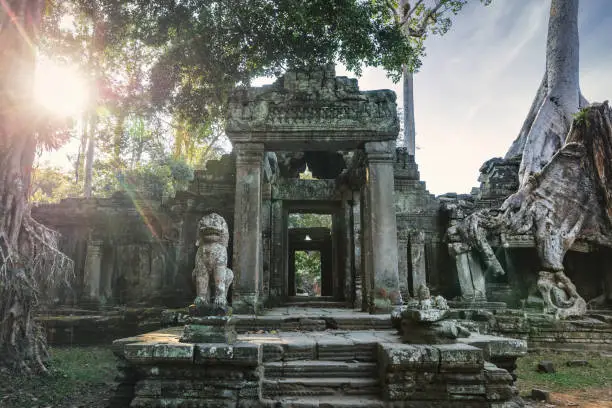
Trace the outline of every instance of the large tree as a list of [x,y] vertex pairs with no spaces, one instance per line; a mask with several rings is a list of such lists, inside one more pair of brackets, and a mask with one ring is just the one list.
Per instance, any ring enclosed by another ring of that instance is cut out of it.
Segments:
[[520,186],[526,185],[531,175],[540,171],[553,155],[564,143],[574,116],[587,102],[581,94],[579,84],[579,55],[578,12],[579,0],[551,0],[546,51],[546,66],[544,77],[518,136],[506,154],[506,158],[522,156],[519,174]]
[[0,364],[28,372],[45,371],[44,362],[46,350],[43,333],[33,319],[33,312],[38,303],[39,287],[65,275],[72,270],[72,262],[57,250],[57,235],[32,219],[28,203],[32,166],[37,146],[45,145],[52,147],[63,139],[52,131],[53,125],[39,113],[33,100],[33,87],[36,56],[38,41],[45,4],[45,0],[3,0],[0,7]]
[[[254,77],[279,74],[288,68],[339,61],[358,73],[364,65],[384,67],[396,80],[400,78],[404,62],[413,58],[414,48],[403,34],[386,0],[359,1],[355,0],[249,0],[226,0],[191,2],[176,1],[104,0],[111,24],[133,27],[129,35],[162,52],[152,71],[152,99],[156,106],[171,107],[173,111],[180,111],[183,117],[200,123],[221,116],[224,110],[227,95],[236,85],[247,85]],[[114,28],[108,27],[108,41],[113,41]]]
[[[403,63],[413,57],[414,50],[403,35],[386,1],[330,0],[228,0],[189,2],[174,0],[65,0],[87,14],[95,9],[96,23],[104,22],[104,52],[113,49],[121,51],[126,39],[156,49],[159,56],[150,77],[153,102],[158,106],[171,107],[182,116],[199,123],[215,120],[223,113],[227,95],[235,86],[248,83],[254,77],[282,72],[285,68],[340,60],[357,73],[363,65],[383,66],[398,79]],[[57,235],[31,219],[28,203],[32,168],[36,149],[42,146],[53,147],[63,139],[52,132],[53,126],[42,117],[33,100],[34,69],[43,26],[43,16],[50,17],[47,6],[65,3],[40,0],[2,0],[0,7],[0,356],[0,365],[7,365],[26,371],[44,371],[44,336],[33,320],[33,313],[44,285],[71,270],[71,262],[57,250]],[[94,44],[93,52],[102,52]],[[121,139],[119,129],[115,139]]]

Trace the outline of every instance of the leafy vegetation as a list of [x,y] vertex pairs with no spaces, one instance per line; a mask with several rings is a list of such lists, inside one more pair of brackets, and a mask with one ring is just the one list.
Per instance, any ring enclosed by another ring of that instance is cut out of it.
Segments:
[[48,375],[40,377],[16,376],[7,372],[0,371],[0,406],[7,408],[56,408],[85,406],[93,408],[102,408],[107,406],[107,400],[112,391],[114,378],[117,374],[116,361],[109,348],[95,347],[69,347],[67,348],[52,348]]
[[[533,388],[544,389],[557,392],[562,392],[592,388],[612,388],[612,357],[602,357],[599,353],[575,352],[560,352],[548,351],[544,352],[530,353],[526,356],[518,360],[518,367],[516,372],[518,376],[518,385],[522,394],[529,394]],[[537,373],[538,362],[548,360],[553,362],[556,373]],[[572,360],[587,360],[591,366],[583,367],[567,367],[566,362]]]
[[[318,251],[296,251],[294,260],[295,264],[295,281],[297,292],[308,293],[309,296],[320,295],[321,275],[321,253]],[[304,213],[293,213],[289,215],[288,224],[289,228],[310,228],[317,227],[328,228],[331,232],[332,224],[332,218],[330,214]]]

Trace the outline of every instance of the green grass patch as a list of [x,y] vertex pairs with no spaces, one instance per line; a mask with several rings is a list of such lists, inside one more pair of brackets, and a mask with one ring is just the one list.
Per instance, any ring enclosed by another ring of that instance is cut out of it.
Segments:
[[51,349],[51,359],[48,366],[50,375],[32,378],[15,376],[0,371],[0,407],[13,408],[19,407],[46,408],[78,407],[83,406],[90,408],[104,407],[113,387],[113,380],[117,373],[116,366],[116,361],[112,353],[108,348],[98,347],[69,347]]
[[[521,394],[530,393],[531,389],[536,388],[544,389],[554,392],[607,388],[612,388],[612,357],[602,357],[599,353],[573,352],[559,352],[549,351],[530,353],[524,357],[519,359],[517,363],[518,386]],[[537,366],[539,362],[546,360],[553,361],[556,373],[537,373]],[[591,366],[577,367],[567,367],[566,362],[572,360],[587,360]]]

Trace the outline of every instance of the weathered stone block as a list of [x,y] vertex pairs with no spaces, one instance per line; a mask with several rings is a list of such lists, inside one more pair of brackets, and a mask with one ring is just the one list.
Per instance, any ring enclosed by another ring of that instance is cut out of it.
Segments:
[[437,371],[440,359],[440,352],[437,347],[420,345],[394,344],[388,343],[379,344],[378,353],[378,359],[381,370],[385,371],[418,369],[424,371]]
[[532,389],[531,394],[531,398],[532,398],[537,401],[541,401],[550,402],[550,392],[546,390],[540,389]]
[[215,364],[223,363],[236,365],[253,366],[257,366],[261,364],[262,359],[261,344],[246,343],[237,343],[233,345],[225,344],[197,344],[195,350],[195,364]]
[[440,371],[464,371],[462,372],[478,371],[482,369],[484,362],[482,350],[475,347],[457,343],[459,344],[454,344],[440,345],[436,346],[440,354]]
[[552,361],[545,360],[538,363],[537,370],[538,372],[545,373],[555,373],[556,371],[554,365]]

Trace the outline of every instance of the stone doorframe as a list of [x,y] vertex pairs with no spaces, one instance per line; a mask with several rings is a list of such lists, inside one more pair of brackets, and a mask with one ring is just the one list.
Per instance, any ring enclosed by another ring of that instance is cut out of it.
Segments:
[[[394,190],[393,155],[399,128],[395,92],[385,90],[360,92],[355,79],[336,77],[333,65],[307,71],[288,72],[272,85],[255,88],[238,89],[229,97],[229,114],[225,131],[232,142],[236,153],[236,195],[235,199],[233,268],[235,272],[233,306],[237,312],[256,312],[261,306],[260,289],[263,285],[262,204],[262,163],[265,151],[346,151],[359,149],[365,151],[367,172],[363,189],[362,233],[364,245],[361,255],[369,273],[365,282],[368,287],[370,313],[386,313],[402,303],[399,285],[397,239],[397,231],[393,198]],[[273,234],[272,248],[279,245]]]
[[[283,235],[282,258],[281,262],[276,264],[277,269],[271,273],[281,275],[280,300],[292,295],[291,284],[291,253],[296,250],[308,249],[309,245],[304,243],[300,246],[292,246],[289,238],[288,217],[290,213],[313,213],[328,214],[332,216],[331,238],[331,254],[324,253],[325,246],[318,245],[322,250],[322,269],[323,267],[323,256],[329,257],[328,261],[331,272],[331,280],[325,284],[336,301],[347,300],[351,298],[351,293],[346,293],[345,288],[354,286],[351,281],[352,276],[350,272],[351,264],[347,265],[347,259],[345,255],[350,250],[349,245],[351,231],[346,228],[349,220],[344,220],[344,213],[340,202],[329,201],[325,202],[315,201],[308,202],[300,201],[284,201],[283,206]],[[316,249],[314,244],[311,249]]]

